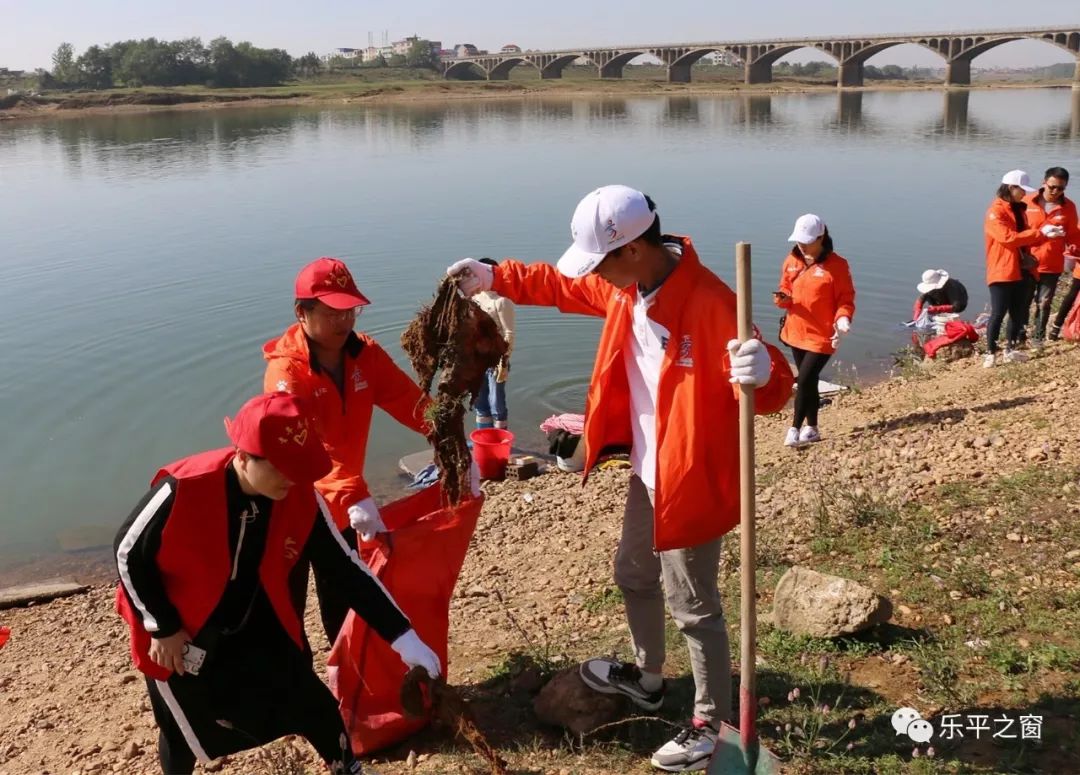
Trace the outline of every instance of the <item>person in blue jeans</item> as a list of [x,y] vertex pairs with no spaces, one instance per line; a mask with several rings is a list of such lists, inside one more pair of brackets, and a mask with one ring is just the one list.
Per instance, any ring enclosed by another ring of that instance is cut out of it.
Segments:
[[[514,304],[509,300],[487,289],[477,294],[471,299],[495,321],[508,346],[507,352],[496,368],[488,370],[487,375],[476,398],[475,406],[477,428],[508,429],[508,411],[506,399],[506,387],[510,366],[510,354],[514,340],[515,314]],[[495,260],[486,257],[479,260],[493,267],[498,265]]]

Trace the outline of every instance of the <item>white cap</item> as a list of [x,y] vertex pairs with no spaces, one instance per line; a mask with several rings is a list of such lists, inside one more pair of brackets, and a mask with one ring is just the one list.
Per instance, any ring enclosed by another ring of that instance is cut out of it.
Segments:
[[917,289],[920,294],[925,294],[943,287],[949,279],[949,273],[941,268],[936,270],[926,270],[922,275],[922,282],[917,285]]
[[586,275],[595,269],[608,253],[636,239],[649,229],[657,217],[654,211],[650,210],[644,194],[634,189],[620,185],[610,185],[599,188],[585,196],[578,204],[571,221],[572,244],[557,262],[557,268],[564,275],[575,278]]
[[1021,170],[1013,170],[1006,173],[1001,180],[1002,184],[1013,186],[1019,186],[1028,193],[1034,193],[1037,189],[1031,186],[1031,182],[1028,173]]
[[803,244],[809,244],[814,242],[824,234],[826,230],[825,224],[817,215],[811,214],[805,214],[797,219],[793,232],[789,237],[787,241]]

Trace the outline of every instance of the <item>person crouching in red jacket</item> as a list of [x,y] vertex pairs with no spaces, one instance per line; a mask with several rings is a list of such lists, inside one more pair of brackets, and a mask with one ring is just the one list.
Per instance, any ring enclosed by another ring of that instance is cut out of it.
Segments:
[[442,671],[439,659],[420,639],[393,599],[337,531],[325,501],[312,487],[332,465],[301,398],[276,392],[250,399],[226,425],[231,446],[194,455],[164,466],[116,536],[114,548],[120,581],[116,595],[116,609],[128,624],[133,664],[144,674],[159,734],[159,764],[166,775],[192,773],[195,765],[292,734],[308,739],[333,774],[360,773],[334,696],[312,669],[312,660],[291,578],[310,562],[335,581],[350,606],[412,667],[421,666],[434,678]]
[[584,435],[587,474],[606,452],[629,449],[633,468],[615,564],[615,580],[623,594],[635,657],[631,664],[601,658],[585,661],[579,670],[585,683],[598,692],[624,695],[646,710],[655,711],[664,700],[665,602],[688,643],[695,683],[694,717],[686,729],[655,752],[651,763],[668,771],[701,770],[714,751],[720,722],[731,719],[731,667],[728,636],[717,582],[721,539],[739,520],[738,384],[756,385],[755,406],[759,414],[780,410],[791,395],[792,375],[779,350],[756,338],[740,344],[737,338],[736,298],[732,290],[702,264],[689,237],[663,235],[653,201],[642,192],[623,186],[605,186],[587,195],[577,206],[571,225],[573,244],[555,265],[505,260],[495,268],[468,258],[447,269],[466,296],[490,289],[517,304],[558,307],[561,311],[600,317],[604,322],[586,403]]

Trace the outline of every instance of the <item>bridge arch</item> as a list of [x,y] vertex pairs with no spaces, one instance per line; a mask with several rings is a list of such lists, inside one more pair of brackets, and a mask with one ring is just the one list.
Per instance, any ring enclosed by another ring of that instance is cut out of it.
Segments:
[[837,62],[840,67],[843,60],[825,44],[798,44],[792,45],[765,46],[761,45],[743,46],[734,51],[744,60],[746,69],[746,80],[748,84],[768,83],[772,82],[772,67],[777,61],[790,54],[805,48],[824,54]]
[[540,77],[545,79],[554,78],[561,78],[564,69],[583,55],[575,53],[556,57],[546,64],[540,67]]
[[479,64],[469,61],[451,63],[445,70],[444,75],[445,79],[458,80],[483,80],[487,78],[487,73]]
[[589,57],[597,62],[600,78],[622,78],[624,67],[636,58],[651,53],[645,50],[638,50],[634,51],[623,51],[619,52],[606,61],[601,58],[598,62],[596,57]]
[[488,73],[488,80],[508,80],[510,71],[520,65],[526,64],[539,70],[536,64],[530,59],[526,57],[511,57],[498,62],[492,67]]

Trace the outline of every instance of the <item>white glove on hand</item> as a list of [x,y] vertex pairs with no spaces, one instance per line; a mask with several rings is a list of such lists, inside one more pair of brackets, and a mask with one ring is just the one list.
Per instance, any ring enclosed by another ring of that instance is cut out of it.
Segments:
[[377,506],[373,498],[369,497],[347,508],[350,524],[365,542],[373,539],[377,533],[388,532],[382,520]]
[[1063,237],[1065,236],[1065,230],[1060,226],[1052,224],[1044,224],[1040,230],[1044,236],[1051,239]]
[[846,334],[850,331],[851,323],[850,319],[846,316],[842,316],[835,322],[835,328],[838,333],[842,334]]
[[447,270],[447,276],[458,278],[458,286],[464,296],[470,297],[481,291],[491,290],[493,283],[493,268],[489,265],[471,258],[466,258],[451,265]]
[[737,339],[732,339],[726,344],[730,358],[730,383],[751,385],[758,387],[764,385],[769,381],[771,374],[771,360],[766,346],[760,341],[756,339],[750,339],[742,343]]
[[432,679],[438,678],[441,672],[440,658],[418,637],[414,629],[410,629],[390,644],[394,651],[398,653],[404,663],[411,668],[419,666],[424,668]]

